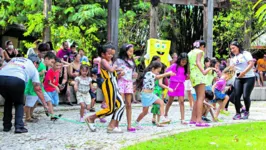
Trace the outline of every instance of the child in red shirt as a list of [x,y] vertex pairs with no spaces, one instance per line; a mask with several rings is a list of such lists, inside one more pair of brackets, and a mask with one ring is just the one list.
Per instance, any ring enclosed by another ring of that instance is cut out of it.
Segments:
[[59,86],[58,88],[59,83],[60,69],[62,64],[60,59],[56,58],[56,61],[54,65],[46,74],[44,84],[44,88],[47,93],[50,97],[53,105],[57,106],[59,103],[59,96],[58,94],[60,93]]

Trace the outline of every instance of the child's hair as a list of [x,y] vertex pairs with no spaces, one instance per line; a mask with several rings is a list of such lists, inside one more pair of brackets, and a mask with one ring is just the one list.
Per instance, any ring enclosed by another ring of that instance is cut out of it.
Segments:
[[153,56],[151,62],[156,61],[161,58],[158,56]]
[[226,61],[225,60],[221,60],[221,62],[219,68],[222,72],[227,66]]
[[[120,51],[118,57],[118,58],[122,59],[126,64],[127,66],[133,69],[134,69],[136,65],[134,59],[133,58],[129,58],[127,54],[127,51],[134,46],[131,44],[123,44],[121,48],[120,47]],[[132,65],[125,60],[129,60],[133,61],[133,65]]]
[[49,60],[52,59],[56,59],[56,56],[53,52],[49,51],[49,53],[48,51],[44,57],[44,59],[48,58]]
[[[181,64],[181,60],[185,59],[188,60],[188,58],[187,53],[181,53],[178,57],[177,61],[175,62],[177,65],[176,70],[178,70],[178,68]],[[188,63],[184,66],[185,72],[185,76],[187,74],[188,70],[187,71],[188,66],[187,68]]]
[[104,46],[99,46],[98,49],[98,54],[101,58],[102,54],[102,53],[106,53],[108,49],[114,49],[114,47],[111,43],[107,43],[107,44],[102,45]]
[[57,57],[55,59],[55,63],[61,63],[61,59]]
[[210,90],[205,90],[205,98],[208,100],[213,100],[214,96],[213,92]]
[[[210,58],[210,66],[211,68],[215,68],[215,66],[217,63],[217,59],[216,58],[212,58],[211,60]],[[215,71],[213,69],[212,73],[213,75]]]
[[205,41],[201,40],[198,40],[194,42],[193,45],[194,48],[199,48],[203,45],[205,48],[206,46],[206,45]]
[[229,66],[225,68],[222,73],[225,74],[227,74],[230,80],[235,74],[235,70],[234,66]]
[[[205,66],[205,63],[210,62],[212,60],[208,57],[207,56],[204,60],[204,64]],[[203,67],[205,67],[206,70],[206,66]]]
[[87,77],[88,76],[90,75],[90,70],[88,65],[87,64],[83,64],[80,66],[80,70],[79,74],[81,77],[81,70],[86,69],[86,71],[88,71]]
[[137,82],[137,86],[136,86],[138,90],[141,90],[143,85],[143,81],[145,74],[153,69],[163,68],[162,67],[162,63],[160,62],[154,61],[152,62],[151,62],[149,66],[145,69],[144,70],[142,75],[139,75],[141,76],[137,79],[136,84]]

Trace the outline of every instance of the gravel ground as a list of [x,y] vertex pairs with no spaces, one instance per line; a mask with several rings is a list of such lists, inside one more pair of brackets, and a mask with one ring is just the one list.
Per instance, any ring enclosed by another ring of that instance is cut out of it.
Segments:
[[[126,115],[124,114],[121,124],[124,134],[110,134],[106,133],[106,129],[107,123],[102,124],[97,120],[98,131],[93,133],[89,131],[87,126],[78,122],[79,118],[79,106],[60,106],[54,109],[57,114],[63,114],[64,120],[59,120],[53,123],[44,114],[41,107],[37,108],[36,112],[39,116],[39,123],[27,123],[26,127],[30,132],[23,134],[14,134],[14,126],[10,132],[3,132],[3,126],[0,127],[0,150],[39,149],[112,149],[116,150],[121,148],[138,142],[169,135],[196,129],[201,129],[197,127],[181,125],[179,120],[180,116],[179,107],[177,103],[174,103],[170,110],[169,117],[172,121],[172,123],[166,127],[156,127],[151,124],[152,114],[148,114],[141,122],[144,126],[144,130],[140,130],[135,133],[130,133],[126,131]],[[220,119],[224,122],[212,123],[212,126],[227,124],[255,121],[261,120],[265,121],[266,119],[265,112],[266,114],[266,102],[259,101],[261,102],[253,102],[251,110],[250,119],[246,121],[233,121],[232,118],[234,114],[234,108],[231,104],[229,111],[231,112],[230,116],[226,116],[220,115]],[[133,121],[137,118],[142,109],[140,104],[133,104]],[[189,109],[187,101],[186,104],[186,120],[189,121],[192,112]],[[0,107],[0,118],[3,114],[3,107]],[[109,121],[110,117],[105,118]],[[97,110],[100,109],[98,104]],[[0,123],[3,123],[1,119]]]

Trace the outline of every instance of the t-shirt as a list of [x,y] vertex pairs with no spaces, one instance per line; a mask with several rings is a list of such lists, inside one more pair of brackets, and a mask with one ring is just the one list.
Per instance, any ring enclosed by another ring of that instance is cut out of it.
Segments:
[[76,52],[71,51],[69,54],[69,63],[73,62],[75,58],[73,57],[78,53]]
[[20,57],[14,57],[16,58],[12,58],[0,71],[0,76],[7,76],[16,77],[21,79],[26,82],[28,82],[29,79],[32,79],[32,81],[38,83],[40,82],[39,75],[39,74],[36,68],[32,62],[32,61],[26,58]]
[[[33,85],[32,80],[29,80],[29,81],[26,86],[25,90],[25,94],[27,95],[36,96],[37,94],[35,93]],[[44,71],[46,71],[46,65],[45,67],[44,63],[41,62],[39,65],[38,70],[39,74],[40,73]],[[44,76],[46,75],[42,74],[44,75],[39,75],[41,85],[43,93],[45,91],[43,85]]]
[[155,87],[153,93],[157,95],[159,97],[163,96],[162,95],[163,89],[159,84],[159,80],[156,80],[155,83]]
[[[235,64],[236,72],[238,73],[242,72],[247,68],[248,64],[249,61],[253,61],[253,58],[250,52],[246,51],[242,52],[244,53],[240,53],[232,58],[232,62],[234,66]],[[243,78],[245,78],[254,77],[255,75],[252,69],[250,69],[245,75]]]
[[68,59],[71,52],[71,50],[67,49],[69,50],[65,50],[61,49],[57,52],[57,55],[56,56],[61,59],[63,58],[64,61],[68,61],[66,60]]
[[212,86],[212,85],[214,78],[218,77],[217,76],[216,72],[213,73],[212,69],[211,72],[210,70],[206,76],[205,75],[206,82],[206,86]]
[[155,81],[156,75],[155,74],[151,72],[147,72],[144,76],[143,85],[143,89],[146,89],[153,90],[155,86]]
[[75,80],[78,84],[78,91],[82,93],[88,93],[90,90],[90,85],[92,81],[93,80],[89,77],[84,78],[79,76],[75,78]]
[[44,83],[44,87],[45,91],[50,92],[52,92],[56,90],[53,86],[49,85],[49,81],[56,86],[58,86],[59,82],[60,71],[54,71],[53,69],[49,69],[47,73],[46,74]]
[[172,64],[167,70],[166,68],[166,72],[172,71],[172,72],[176,74],[175,76],[171,76],[170,78],[170,82],[185,82],[186,78],[185,72],[185,68],[182,66],[178,66],[178,67],[177,69],[177,64],[176,63]]
[[260,59],[257,61],[257,65],[258,71],[266,71],[266,60],[262,59]]
[[81,64],[83,62],[89,62],[88,59],[88,57],[84,56],[83,55],[80,59]]
[[223,91],[225,88],[226,84],[226,80],[222,78],[220,78],[216,83],[215,89],[220,90],[218,91]]
[[[134,63],[132,60],[126,60],[125,61],[121,59],[118,59],[113,63],[118,66],[118,68],[122,69],[125,73],[126,74],[121,77],[122,78],[125,80],[130,81],[134,80],[132,78],[133,75]],[[131,65],[131,67],[125,62],[126,61]]]

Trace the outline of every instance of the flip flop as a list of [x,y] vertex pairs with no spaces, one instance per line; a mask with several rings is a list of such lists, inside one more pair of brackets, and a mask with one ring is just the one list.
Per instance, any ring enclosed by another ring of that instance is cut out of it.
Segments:
[[109,128],[108,126],[107,131],[107,133],[123,133],[123,131],[116,127],[114,128]]
[[196,127],[208,127],[211,126],[207,123],[196,123]]
[[191,125],[195,125],[197,123],[193,121],[190,121],[189,124]]
[[91,131],[92,132],[96,132],[96,128],[94,123],[90,123],[89,120],[88,121],[89,118],[88,116],[88,119],[86,118],[85,117],[85,121],[87,125]]

